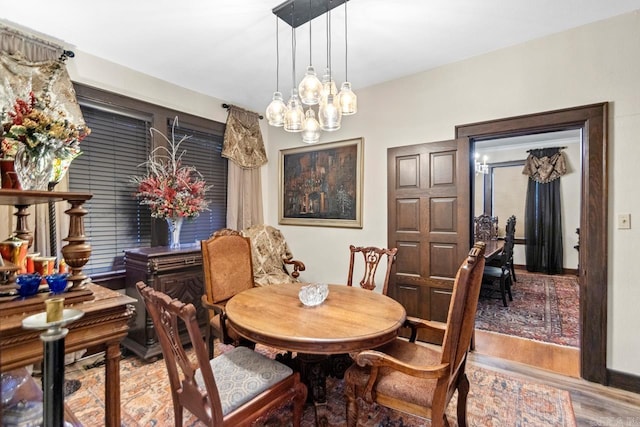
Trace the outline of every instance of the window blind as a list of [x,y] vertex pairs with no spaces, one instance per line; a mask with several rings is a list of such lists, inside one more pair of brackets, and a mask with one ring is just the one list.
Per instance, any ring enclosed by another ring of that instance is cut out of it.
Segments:
[[90,213],[84,217],[86,233],[90,240],[92,252],[89,262],[83,269],[88,275],[111,271],[120,264],[124,250],[144,246],[150,246],[151,226],[150,212],[146,206],[140,206],[134,197],[135,185],[130,182],[132,176],[144,173],[144,169],[137,167],[146,160],[150,145],[149,121],[87,106],[81,106],[85,120],[92,132],[80,145],[83,154],[73,161],[69,170],[69,183],[70,191],[84,191],[92,193],[93,197],[84,205]]

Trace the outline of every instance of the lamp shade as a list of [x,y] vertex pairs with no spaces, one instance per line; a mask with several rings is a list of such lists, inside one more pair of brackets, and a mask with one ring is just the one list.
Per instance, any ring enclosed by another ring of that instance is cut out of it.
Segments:
[[338,95],[338,101],[342,115],[354,115],[357,111],[357,97],[351,89],[351,82],[342,82],[341,89]]
[[303,122],[302,137],[303,142],[309,144],[318,142],[320,138],[321,134],[321,130],[320,125],[318,121],[315,116],[315,112],[310,107],[305,113],[305,118]]
[[325,131],[335,131],[340,129],[341,125],[341,118],[342,114],[333,94],[329,93],[326,99],[326,102],[321,102],[318,115],[321,129]]
[[285,113],[287,108],[283,100],[281,93],[276,91],[273,95],[272,101],[268,106],[266,110],[266,117],[268,121],[269,125],[280,127],[284,125],[284,119]]
[[292,94],[287,104],[287,107],[284,118],[284,130],[290,132],[302,132],[302,124],[305,114],[303,109],[296,89],[292,89]]
[[317,77],[314,67],[310,65],[308,67],[304,77],[300,83],[298,89],[301,102],[306,105],[315,105],[319,103],[322,87],[322,83]]

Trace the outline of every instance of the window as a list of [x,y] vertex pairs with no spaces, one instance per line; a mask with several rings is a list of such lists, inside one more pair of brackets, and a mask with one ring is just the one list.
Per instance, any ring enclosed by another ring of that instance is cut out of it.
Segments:
[[85,205],[89,213],[84,217],[86,231],[92,247],[91,257],[84,269],[87,273],[101,273],[110,271],[126,249],[150,245],[151,221],[148,209],[143,210],[132,196],[135,190],[134,185],[130,182],[131,176],[139,174],[138,165],[146,160],[150,144],[150,121],[131,117],[82,105],[83,116],[92,133],[80,144],[83,154],[73,161],[69,170],[69,186],[72,191],[90,192],[94,195]]
[[160,129],[167,137],[171,138],[171,125],[176,115],[179,120],[175,137],[177,142],[185,135],[190,137],[180,146],[186,151],[182,164],[195,166],[210,187],[206,197],[210,201],[209,210],[202,213],[194,221],[185,221],[181,235],[181,244],[192,244],[209,237],[212,232],[226,225],[227,158],[221,157],[224,124],[208,120],[86,86],[75,84],[76,93],[86,121],[92,132],[81,144],[82,155],[73,161],[69,170],[69,191],[90,192],[94,197],[85,204],[88,213],[85,217],[85,231],[92,248],[91,258],[82,271],[93,276],[123,269],[122,260],[125,250],[134,248],[166,245],[168,240],[166,222],[152,219],[148,208],[140,205],[134,197],[135,187],[130,177],[142,175],[145,171],[143,167],[137,167],[148,159],[148,154],[155,146],[167,143],[160,137],[151,137],[150,128]]

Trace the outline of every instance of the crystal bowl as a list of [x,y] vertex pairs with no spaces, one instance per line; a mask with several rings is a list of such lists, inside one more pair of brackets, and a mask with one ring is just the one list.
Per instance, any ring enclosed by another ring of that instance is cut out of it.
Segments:
[[49,287],[50,292],[55,294],[64,292],[67,286],[68,282],[68,273],[59,273],[57,274],[53,274],[45,276],[45,278]]
[[329,289],[327,284],[321,283],[313,283],[308,285],[301,287],[299,293],[299,298],[302,303],[307,306],[316,306],[324,302],[327,297],[329,293]]
[[20,296],[25,297],[31,296],[36,294],[41,283],[42,279],[40,275],[35,273],[33,274],[21,274],[17,276],[16,281],[18,288],[18,292]]

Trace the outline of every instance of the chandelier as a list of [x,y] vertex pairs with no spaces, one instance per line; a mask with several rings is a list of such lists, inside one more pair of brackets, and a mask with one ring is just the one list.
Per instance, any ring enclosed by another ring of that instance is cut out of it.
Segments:
[[479,174],[488,174],[489,172],[489,167],[487,163],[488,157],[487,155],[484,155],[482,159],[482,164],[480,161],[480,156],[477,152],[475,155],[475,171],[476,175]]
[[[351,88],[351,84],[348,80],[347,73],[347,0],[288,0],[271,10],[276,16],[276,88],[271,103],[267,106],[266,115],[269,124],[276,127],[283,127],[285,131],[301,133],[303,142],[314,143],[319,141],[322,131],[335,131],[340,129],[342,117],[357,113],[357,97]],[[339,92],[333,78],[331,63],[331,9],[344,3],[345,15],[345,79]],[[286,104],[279,89],[279,58],[278,19],[282,20],[291,26],[292,74],[292,87],[290,97]],[[317,17],[326,14],[327,54],[327,67],[321,81],[318,77],[312,64],[311,43],[312,38],[311,21]],[[296,52],[296,28],[308,22],[309,27],[309,63],[304,76],[297,86],[296,82],[295,56]]]

